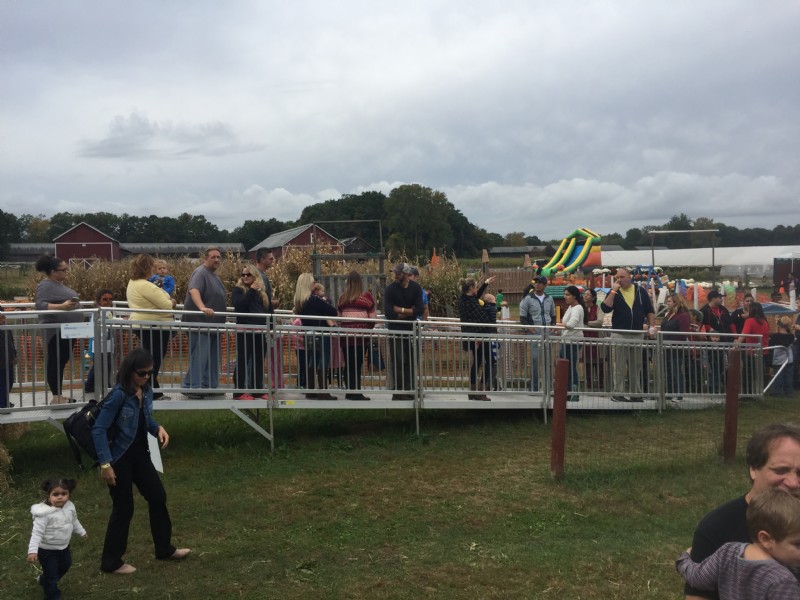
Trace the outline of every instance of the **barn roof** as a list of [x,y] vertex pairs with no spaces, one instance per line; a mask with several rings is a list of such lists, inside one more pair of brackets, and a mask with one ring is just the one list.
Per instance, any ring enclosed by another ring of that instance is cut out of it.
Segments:
[[336,238],[318,225],[310,224],[304,225],[273,234],[249,250],[250,253],[261,248],[278,248],[286,245],[302,233],[312,227],[314,227],[334,239]]
[[85,222],[80,222],[64,232],[55,237],[53,241],[56,242],[61,238],[65,236],[74,230],[82,226],[88,227],[97,232],[108,239],[116,242],[117,240],[113,238],[104,232],[97,228]]

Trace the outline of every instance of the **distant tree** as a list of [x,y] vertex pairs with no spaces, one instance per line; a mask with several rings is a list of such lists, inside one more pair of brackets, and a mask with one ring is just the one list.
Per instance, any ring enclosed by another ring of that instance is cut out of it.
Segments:
[[0,259],[5,259],[8,255],[10,243],[17,243],[21,241],[21,225],[18,218],[14,215],[0,210]]
[[624,246],[625,238],[620,234],[615,232],[611,234],[606,234],[602,236],[602,246],[607,246],[615,245]]
[[[707,234],[693,234],[690,239],[690,247],[697,248],[707,247],[711,245],[720,246],[722,242],[721,237],[719,233],[709,233]],[[715,223],[712,218],[704,217],[699,217],[693,221],[693,229],[700,230],[719,229],[719,224]]]
[[489,248],[493,247],[497,247],[505,245],[505,238],[499,234],[495,233],[486,233],[487,241],[486,247]]
[[243,225],[235,229],[231,233],[231,241],[242,243],[246,251],[248,251],[273,234],[292,228],[286,223],[272,218],[268,220],[246,220]]
[[[380,191],[368,191],[357,195],[347,194],[338,199],[332,199],[324,202],[311,205],[303,209],[298,224],[319,223],[325,221],[383,221],[386,215],[385,210],[386,196]],[[381,242],[381,234],[378,223],[352,223],[321,223],[321,227],[339,239],[351,237],[359,237],[378,249]]]
[[449,202],[446,203],[449,210],[447,220],[453,235],[452,249],[456,256],[467,257],[475,257],[480,256],[482,249],[490,247],[488,236],[485,231],[475,226],[465,217],[461,211],[457,209]]
[[385,202],[386,222],[390,233],[387,245],[389,249],[404,251],[412,256],[421,255],[429,256],[434,248],[451,248],[453,243],[453,233],[448,221],[448,213],[453,207],[448,201],[445,194],[417,184],[409,184],[394,188]]
[[[664,245],[670,248],[685,248],[690,247],[691,234],[685,233],[678,233],[674,234],[668,234],[657,236],[655,240],[655,244],[660,245]],[[684,231],[693,229],[693,223],[686,214],[682,213],[679,215],[675,215],[663,226],[657,229],[675,231]]]
[[53,238],[49,236],[49,220],[42,214],[35,216],[28,214],[23,214],[19,219],[22,241],[28,243],[44,243],[51,242]]
[[[218,227],[208,221],[203,215],[192,215],[187,213],[183,213],[177,218],[178,226],[177,231],[184,242],[204,242],[227,241],[224,239],[220,239],[222,235]],[[227,238],[227,231],[225,235]]]
[[509,246],[513,246],[517,247],[526,245],[526,238],[524,232],[510,232],[504,236],[504,245]]
[[49,220],[48,225],[48,234],[49,242],[81,222],[83,215],[78,214],[78,215],[68,212],[55,213]]
[[537,238],[539,237],[534,235],[532,236],[526,236],[525,239],[525,245],[538,246],[544,245],[540,238]]
[[124,233],[121,226],[122,220],[121,216],[106,212],[100,212],[83,215],[81,220],[101,231],[107,235],[119,241]]
[[636,246],[644,245],[650,242],[649,238],[643,230],[638,228],[631,228],[626,233],[623,245],[624,249],[630,250],[635,249]]
[[150,219],[154,219],[152,223],[158,223],[159,217],[152,216],[146,217],[125,213],[118,218],[117,235],[116,239],[123,243],[143,243],[146,241],[154,243],[163,243],[166,241],[160,233],[161,228],[158,225],[150,227],[151,223]]

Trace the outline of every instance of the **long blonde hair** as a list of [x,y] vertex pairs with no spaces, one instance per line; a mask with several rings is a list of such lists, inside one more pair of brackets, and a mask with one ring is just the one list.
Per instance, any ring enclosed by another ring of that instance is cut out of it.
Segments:
[[[268,297],[264,289],[260,290],[260,296],[263,304],[265,308],[269,309],[270,305]],[[240,276],[236,282],[235,287],[242,289],[245,293],[250,289],[245,284],[241,276]],[[256,277],[260,277],[260,274],[257,269],[255,269],[248,264],[241,268],[248,268],[249,272],[252,276],[254,282]]]
[[299,314],[303,306],[311,295],[314,278],[311,273],[302,273],[298,278],[294,298],[294,310],[295,314]]

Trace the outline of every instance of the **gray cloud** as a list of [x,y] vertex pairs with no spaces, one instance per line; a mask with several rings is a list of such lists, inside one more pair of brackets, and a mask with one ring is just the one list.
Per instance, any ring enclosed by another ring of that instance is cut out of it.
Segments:
[[189,11],[182,3],[145,0],[137,3],[41,0],[2,4],[4,93],[0,95],[2,204],[41,213],[136,207],[145,212],[200,212],[227,229],[256,215],[294,220],[308,203],[371,188],[388,192],[398,182],[417,182],[443,191],[469,219],[492,232],[523,231],[549,239],[583,225],[605,233],[661,223],[680,212],[741,226],[797,222],[800,80],[792,75],[800,62],[800,4],[787,0],[720,0],[643,3],[632,0],[544,3],[511,0],[495,6],[451,0],[418,0],[388,5],[347,0],[331,5],[308,0],[218,3],[200,0]]
[[204,156],[217,156],[261,151],[265,145],[241,142],[229,125],[218,121],[191,125],[184,124],[160,123],[136,113],[126,116],[117,116],[112,120],[106,137],[96,141],[87,141],[80,144],[79,156],[91,158],[160,159],[175,158],[186,158],[193,155]]

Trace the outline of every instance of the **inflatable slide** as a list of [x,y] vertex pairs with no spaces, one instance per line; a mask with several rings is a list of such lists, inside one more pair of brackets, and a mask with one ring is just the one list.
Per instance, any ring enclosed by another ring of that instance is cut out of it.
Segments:
[[541,270],[542,275],[547,276],[557,273],[570,274],[582,266],[600,266],[600,249],[598,245],[602,239],[600,235],[586,228],[579,228],[563,239],[556,252],[547,264]]

